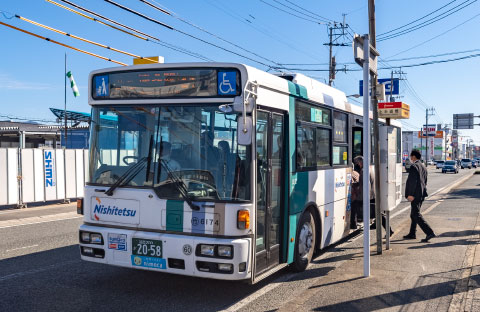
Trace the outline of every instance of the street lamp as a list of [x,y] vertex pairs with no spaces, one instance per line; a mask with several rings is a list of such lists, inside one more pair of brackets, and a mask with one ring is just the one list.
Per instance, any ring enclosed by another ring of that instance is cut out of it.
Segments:
[[351,94],[353,95],[348,95],[345,97],[350,98],[348,97],[358,98],[362,96],[358,94]]

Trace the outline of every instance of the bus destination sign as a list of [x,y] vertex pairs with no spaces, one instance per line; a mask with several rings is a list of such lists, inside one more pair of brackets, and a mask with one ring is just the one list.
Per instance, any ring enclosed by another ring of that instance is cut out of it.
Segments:
[[93,98],[98,100],[105,99],[147,99],[177,97],[218,97],[239,95],[241,90],[240,83],[240,75],[238,71],[234,69],[206,69],[196,68],[194,69],[179,69],[157,70],[129,71],[98,74],[93,77],[92,86],[92,94]]

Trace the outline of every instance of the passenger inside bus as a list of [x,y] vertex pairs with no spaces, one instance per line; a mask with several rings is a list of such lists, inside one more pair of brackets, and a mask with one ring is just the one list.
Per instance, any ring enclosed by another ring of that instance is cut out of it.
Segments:
[[225,197],[227,194],[231,194],[231,187],[233,184],[233,178],[235,177],[228,173],[233,171],[235,168],[236,158],[238,157],[231,153],[230,146],[228,142],[223,140],[218,143],[218,146],[221,152],[221,159],[220,163],[222,176],[220,183],[217,183],[219,192]]

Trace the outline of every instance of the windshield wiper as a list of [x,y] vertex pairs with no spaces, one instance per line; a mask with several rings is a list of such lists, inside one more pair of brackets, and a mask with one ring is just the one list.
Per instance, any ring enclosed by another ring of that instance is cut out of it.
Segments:
[[105,193],[106,195],[111,196],[113,195],[113,191],[119,186],[129,183],[138,173],[142,171],[146,161],[147,165],[147,176],[146,181],[148,181],[148,176],[150,168],[151,156],[152,147],[153,143],[153,135],[151,135],[149,143],[149,150],[148,157],[144,157],[138,160],[138,162],[131,167],[123,174],[119,178]]
[[144,157],[144,158],[139,159],[139,161],[131,167],[123,174],[119,177],[117,181],[105,192],[106,195],[111,196],[112,196],[115,189],[120,185],[129,183],[143,168],[145,164],[148,159],[148,157]]
[[167,172],[168,175],[175,185],[176,185],[177,189],[192,210],[200,210],[200,208],[192,202],[192,200],[188,193],[188,189],[186,187],[185,183],[175,175],[171,169],[167,164],[165,160],[161,159],[160,158],[160,162]]

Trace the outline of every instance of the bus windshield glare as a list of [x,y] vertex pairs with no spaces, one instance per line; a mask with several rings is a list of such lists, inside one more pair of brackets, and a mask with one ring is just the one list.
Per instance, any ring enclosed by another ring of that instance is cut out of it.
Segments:
[[92,110],[92,123],[90,177],[90,184],[110,186],[114,184],[131,187],[151,187],[160,198],[184,200],[183,189],[192,200],[201,201],[241,201],[250,200],[250,166],[251,160],[250,147],[238,145],[236,132],[238,114],[222,112],[217,105],[205,105],[200,106],[184,105],[158,106],[137,106],[131,105],[95,106]]

